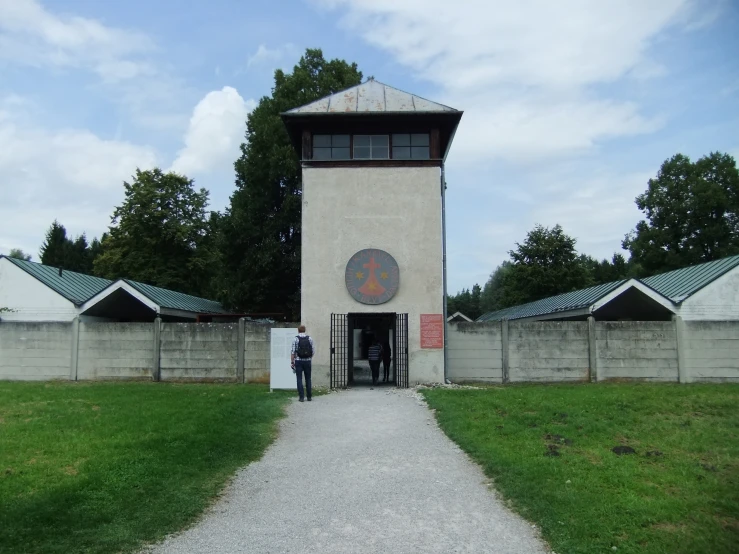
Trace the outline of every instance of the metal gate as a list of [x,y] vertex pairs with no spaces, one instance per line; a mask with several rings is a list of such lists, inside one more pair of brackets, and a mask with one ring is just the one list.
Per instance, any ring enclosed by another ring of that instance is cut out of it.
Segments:
[[402,388],[408,388],[409,384],[408,367],[408,313],[403,314],[396,314],[395,339],[396,344],[395,363],[396,386]]
[[348,327],[347,314],[332,314],[331,315],[330,348],[330,388],[347,388],[348,356],[349,345],[348,342]]

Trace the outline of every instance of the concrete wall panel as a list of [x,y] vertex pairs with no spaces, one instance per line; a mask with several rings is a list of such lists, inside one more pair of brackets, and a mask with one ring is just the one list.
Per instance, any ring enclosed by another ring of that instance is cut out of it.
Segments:
[[0,325],[0,379],[9,380],[46,380],[69,379],[70,375],[72,336],[72,323],[37,323],[3,322]]
[[160,361],[161,381],[172,380],[234,381],[237,377],[238,339],[238,323],[223,323],[219,324],[205,323],[196,324],[190,323],[162,323]]
[[532,381],[578,381],[587,379],[589,366],[588,351],[588,331],[587,322],[547,322],[523,323],[509,322],[509,378],[511,382]]
[[692,381],[711,381],[722,382],[726,381],[739,382],[739,321],[713,321],[707,322],[685,321],[685,336],[684,355],[688,373]]
[[78,365],[78,380],[131,379],[151,379],[153,362],[154,340],[152,323],[92,323],[80,322]]
[[596,343],[598,375],[599,379],[615,379],[619,378],[661,381],[678,381],[678,359],[676,331],[674,322],[596,322]]
[[465,381],[494,382],[502,383],[502,354],[501,331],[500,323],[449,323],[448,328],[448,378],[454,382]]

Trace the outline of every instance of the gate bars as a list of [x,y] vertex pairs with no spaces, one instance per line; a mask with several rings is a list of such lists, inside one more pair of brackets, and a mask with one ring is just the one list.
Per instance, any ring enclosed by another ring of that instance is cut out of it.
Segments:
[[330,385],[331,389],[342,388],[347,388],[348,358],[348,325],[347,314],[332,314],[331,315],[330,348]]

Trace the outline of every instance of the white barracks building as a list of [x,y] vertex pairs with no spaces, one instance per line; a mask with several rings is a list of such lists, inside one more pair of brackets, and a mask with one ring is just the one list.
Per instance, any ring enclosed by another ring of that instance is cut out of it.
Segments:
[[444,378],[445,267],[444,252],[444,163],[462,112],[371,80],[281,114],[302,163],[302,222],[301,319],[316,342],[317,351],[313,363],[314,382],[342,388],[353,382],[355,362],[366,358],[366,350],[374,338],[390,347],[393,359],[389,378],[400,387],[419,382],[442,382]]

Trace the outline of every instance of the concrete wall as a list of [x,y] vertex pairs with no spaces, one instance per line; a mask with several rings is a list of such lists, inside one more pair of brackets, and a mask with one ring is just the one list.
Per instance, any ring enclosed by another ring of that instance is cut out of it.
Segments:
[[161,345],[160,358],[161,380],[194,380],[233,381],[237,380],[238,338],[238,323],[213,324],[209,323],[194,324],[186,323],[161,323]]
[[683,338],[682,343],[685,347],[683,357],[687,373],[691,380],[721,382],[728,381],[739,382],[739,321],[713,322],[702,322],[686,321],[684,325]]
[[71,321],[77,316],[77,309],[74,304],[39,281],[15,265],[6,258],[1,258],[0,263],[0,307],[10,308],[15,311],[0,313],[0,318],[4,321]]
[[80,322],[79,326],[77,379],[82,380],[123,379],[151,379],[154,350],[154,335],[151,323],[92,323]]
[[[696,381],[739,382],[739,321],[715,322],[677,322],[590,322],[480,323],[452,323],[449,334],[449,378],[453,381],[509,382],[524,381],[557,382],[579,380],[631,379],[690,382]],[[0,380],[52,380],[147,379],[205,381],[269,382],[270,327],[296,327],[297,323],[269,324],[246,322],[236,324],[88,323],[76,321],[69,323],[48,323],[0,322]]]
[[463,323],[450,324],[448,328],[448,353],[449,365],[448,378],[453,381],[472,381],[501,383],[503,379],[502,346],[502,333],[500,323],[468,323]]
[[633,378],[658,381],[678,381],[678,355],[675,322],[597,322],[596,327],[596,342],[598,379]]
[[738,266],[720,277],[690,297],[681,304],[678,313],[685,321],[700,320],[725,321],[730,320],[739,321],[739,268]]
[[588,376],[589,367],[588,348],[588,329],[587,322],[551,322],[521,323],[509,322],[509,378],[511,382],[522,381],[568,381],[585,380]]
[[[410,168],[305,168],[303,172],[301,300],[302,306],[302,320],[316,344],[313,377],[316,384],[328,384],[330,356],[330,313],[392,312],[409,314],[409,382],[443,382],[443,349],[420,349],[420,314],[443,314],[440,169],[436,167]],[[400,286],[396,295],[387,303],[375,306],[360,304],[349,295],[345,283],[345,268],[352,255],[365,248],[376,248],[386,251],[394,257],[400,268]]]
[[578,380],[635,379],[652,381],[695,382],[700,381],[739,382],[739,321],[696,322],[679,320],[666,322],[558,322],[508,323],[507,332],[503,322],[449,324],[449,378],[453,381],[510,382],[521,381],[556,382]]
[[4,323],[0,324],[0,380],[43,380],[70,379],[72,343],[72,324],[51,322],[47,323]]
[[271,353],[270,348],[271,328],[294,328],[297,336],[297,331],[298,323],[250,323],[245,326],[244,357],[244,377],[247,382],[253,382],[270,383],[270,375]]

